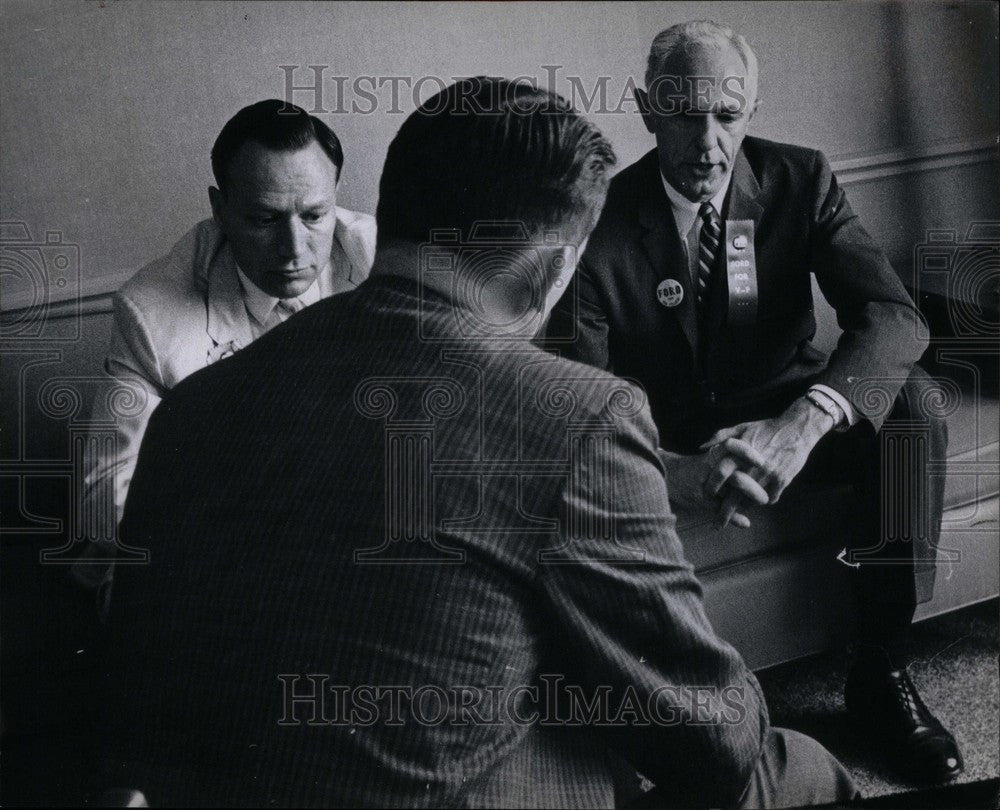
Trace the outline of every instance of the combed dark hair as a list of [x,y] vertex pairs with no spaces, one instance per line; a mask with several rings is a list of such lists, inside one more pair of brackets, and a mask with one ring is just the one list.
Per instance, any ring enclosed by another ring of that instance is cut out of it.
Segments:
[[247,142],[255,142],[273,151],[293,151],[306,147],[315,140],[334,163],[339,178],[344,159],[341,144],[335,133],[319,119],[308,114],[298,106],[278,99],[269,99],[255,103],[240,110],[226,123],[216,140],[211,153],[212,168],[218,188],[225,190],[227,168],[239,149]]
[[426,101],[407,118],[390,145],[382,174],[376,215],[379,246],[393,240],[426,241],[433,229],[459,229],[466,238],[477,221],[498,220],[522,222],[529,234],[575,220],[600,208],[609,180],[607,169],[617,161],[613,149],[597,128],[580,115],[561,96],[525,82],[482,76],[461,80]]

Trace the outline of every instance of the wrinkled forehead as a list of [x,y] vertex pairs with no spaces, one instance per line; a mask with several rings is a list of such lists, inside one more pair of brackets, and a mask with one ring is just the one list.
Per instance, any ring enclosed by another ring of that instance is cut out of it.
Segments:
[[659,73],[659,78],[670,77],[674,80],[669,83],[689,91],[691,107],[707,111],[721,104],[729,108],[741,97],[751,104],[756,96],[756,77],[752,75],[736,47],[726,39],[691,42],[677,49],[663,65]]

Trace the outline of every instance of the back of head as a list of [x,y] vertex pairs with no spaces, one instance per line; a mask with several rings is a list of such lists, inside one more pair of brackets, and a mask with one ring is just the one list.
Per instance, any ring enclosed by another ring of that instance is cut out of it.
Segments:
[[257,102],[240,110],[223,127],[212,148],[211,157],[213,173],[218,187],[225,192],[227,180],[227,171],[231,161],[242,146],[249,142],[257,143],[273,151],[296,151],[316,141],[334,164],[339,178],[344,160],[341,143],[335,133],[325,124],[296,105],[277,99],[269,99]]
[[564,98],[526,83],[491,77],[476,77],[459,81],[426,101],[406,120],[390,145],[381,179],[377,216],[379,248],[395,240],[426,242],[435,229],[459,229],[466,238],[477,221],[520,222],[530,237],[544,230],[559,230],[563,243],[578,243],[594,225],[606,192],[609,169],[615,162],[614,150],[597,128],[577,113]]

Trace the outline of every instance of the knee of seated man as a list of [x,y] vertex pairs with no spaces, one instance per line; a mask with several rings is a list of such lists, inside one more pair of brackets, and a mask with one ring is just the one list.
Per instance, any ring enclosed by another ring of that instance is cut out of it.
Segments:
[[774,806],[803,806],[850,801],[859,795],[857,787],[843,765],[821,743],[806,735],[789,729],[771,727],[771,743],[781,762],[778,772],[780,785],[774,785],[776,794],[770,797]]
[[928,425],[932,439],[943,447],[947,445],[948,435],[947,422],[944,416],[951,408],[953,397],[960,393],[938,382],[919,366],[914,366],[910,375],[900,392],[889,415],[889,420]]

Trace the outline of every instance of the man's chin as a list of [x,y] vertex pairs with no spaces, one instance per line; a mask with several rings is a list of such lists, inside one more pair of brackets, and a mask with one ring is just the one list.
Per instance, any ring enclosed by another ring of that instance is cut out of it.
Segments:
[[286,277],[281,274],[273,274],[268,278],[269,282],[267,292],[272,296],[284,299],[298,297],[307,291],[315,281],[315,275],[299,277]]
[[725,175],[720,172],[712,172],[709,176],[688,177],[685,183],[689,198],[700,202],[711,199],[720,189]]

